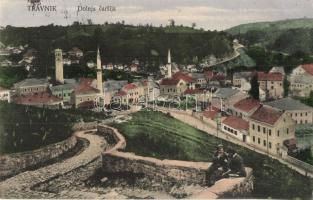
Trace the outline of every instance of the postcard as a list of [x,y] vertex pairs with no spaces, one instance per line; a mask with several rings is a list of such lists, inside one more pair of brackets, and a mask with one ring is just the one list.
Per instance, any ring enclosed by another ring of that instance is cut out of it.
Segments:
[[313,197],[313,0],[231,0],[66,0],[0,0],[0,199],[290,199],[305,200]]

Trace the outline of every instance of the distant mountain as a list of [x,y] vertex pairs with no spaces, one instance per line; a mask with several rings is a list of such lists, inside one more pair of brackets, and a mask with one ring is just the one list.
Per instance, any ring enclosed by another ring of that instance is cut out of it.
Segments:
[[278,21],[270,22],[260,22],[244,24],[239,25],[226,30],[226,32],[227,32],[233,35],[245,34],[249,31],[264,31],[264,30],[268,31],[273,30],[271,31],[285,30],[302,28],[311,29],[313,28],[313,19],[311,18],[302,18],[298,19],[290,19]]
[[268,49],[288,53],[294,53],[300,51],[310,54],[312,54],[313,50],[313,19],[307,18],[303,18],[299,19],[291,19],[279,21],[271,22],[262,22],[246,24],[239,25],[231,28],[225,31],[237,38],[246,45],[260,45],[265,47]]

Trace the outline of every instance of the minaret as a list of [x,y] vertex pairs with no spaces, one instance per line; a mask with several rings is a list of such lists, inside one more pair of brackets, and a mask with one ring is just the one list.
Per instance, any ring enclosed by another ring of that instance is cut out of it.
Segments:
[[55,49],[55,77],[56,81],[57,81],[63,84],[64,83],[63,68],[63,63],[62,50],[60,49]]
[[100,93],[103,94],[103,90],[102,75],[102,71],[101,60],[99,48],[98,47],[97,54],[97,89],[100,90]]
[[167,65],[168,73],[168,78],[171,78],[172,76],[172,69],[171,56],[170,49],[168,49],[168,61]]

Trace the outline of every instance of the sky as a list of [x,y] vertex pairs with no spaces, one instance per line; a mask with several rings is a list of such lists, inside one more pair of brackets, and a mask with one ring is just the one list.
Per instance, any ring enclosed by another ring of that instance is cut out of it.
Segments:
[[[182,24],[188,26],[195,22],[198,28],[203,28],[206,30],[223,30],[241,24],[263,21],[273,21],[285,19],[300,18],[306,17],[313,18],[313,0],[41,0],[41,5],[45,5],[56,6],[56,11],[51,12],[33,11],[29,11],[27,6],[30,5],[28,0],[0,0],[0,26],[10,25],[15,26],[37,26],[50,24],[65,25],[71,24],[75,21],[86,22],[89,18],[94,23],[102,24],[107,21],[110,22],[125,21],[126,24],[151,24],[156,26],[168,24],[168,19],[174,19],[176,25]],[[94,7],[97,11],[79,11],[79,7]],[[99,6],[115,8],[115,11],[99,11]]]

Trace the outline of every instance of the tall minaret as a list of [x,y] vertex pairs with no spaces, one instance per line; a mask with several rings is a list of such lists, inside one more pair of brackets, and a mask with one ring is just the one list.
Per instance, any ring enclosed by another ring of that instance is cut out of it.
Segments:
[[168,49],[168,61],[167,65],[168,73],[168,78],[171,78],[172,76],[172,69],[171,56],[170,49]]
[[101,94],[103,94],[103,90],[102,75],[102,71],[101,60],[99,48],[98,47],[97,54],[97,89],[100,90]]
[[57,81],[63,84],[64,83],[63,68],[63,63],[62,50],[60,49],[55,49],[55,77],[56,81]]

